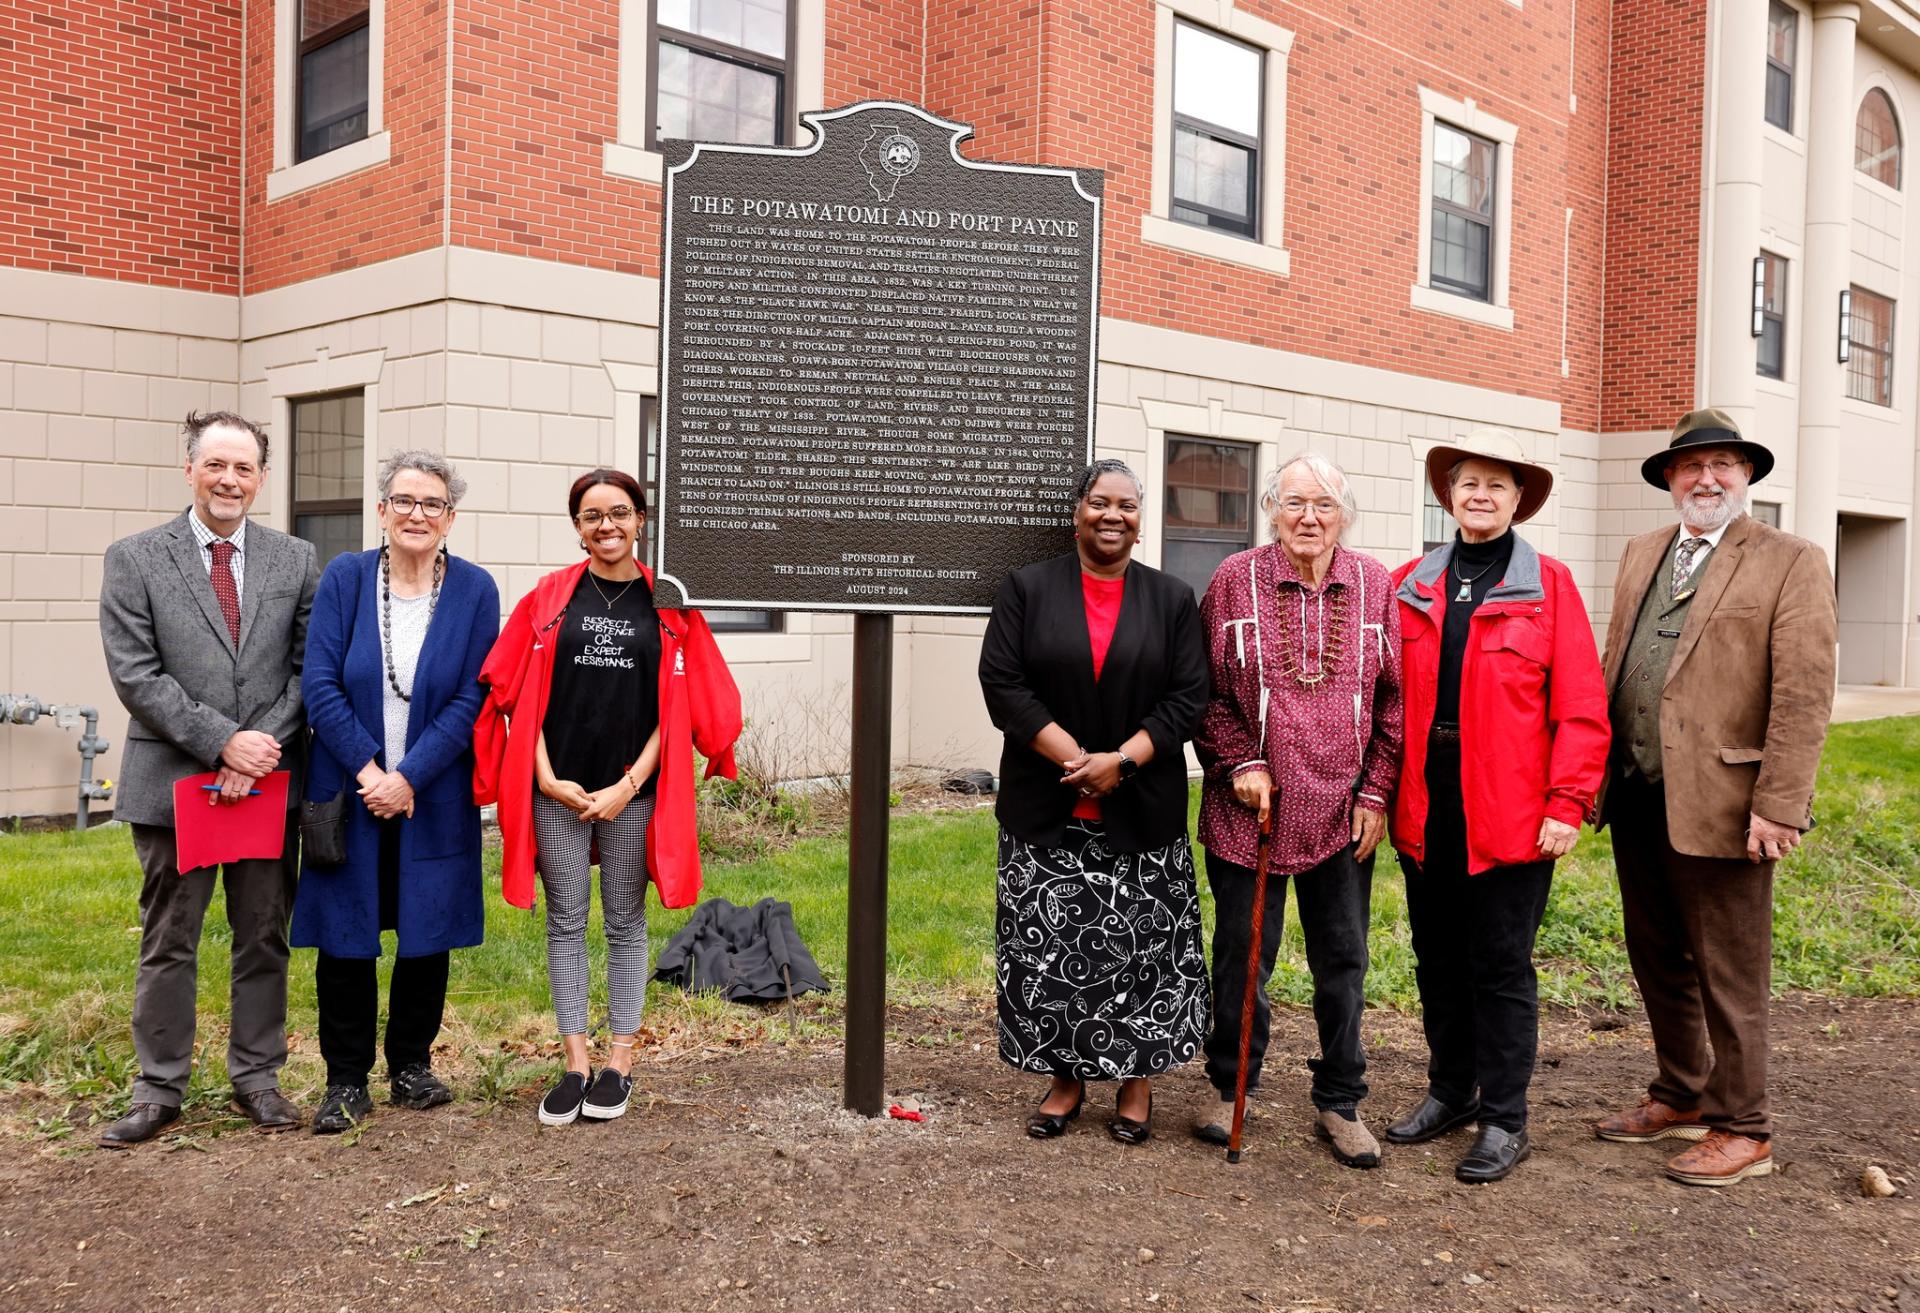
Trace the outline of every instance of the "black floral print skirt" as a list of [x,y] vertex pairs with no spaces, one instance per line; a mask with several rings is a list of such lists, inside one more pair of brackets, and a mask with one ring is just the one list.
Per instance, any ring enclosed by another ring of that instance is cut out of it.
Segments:
[[1072,819],[1059,849],[1030,845],[1002,829],[999,838],[996,954],[1000,1057],[1020,1070],[1095,1081],[1159,1075],[1193,1058],[1208,1031],[1210,1003],[1193,860],[1186,835],[1161,849],[1123,854],[1108,848],[1100,822]]

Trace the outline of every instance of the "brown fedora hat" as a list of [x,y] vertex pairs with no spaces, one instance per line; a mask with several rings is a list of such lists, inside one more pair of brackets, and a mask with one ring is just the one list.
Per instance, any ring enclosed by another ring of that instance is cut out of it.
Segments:
[[1503,427],[1484,426],[1472,429],[1458,444],[1437,446],[1426,457],[1426,476],[1439,505],[1451,515],[1451,494],[1448,479],[1449,471],[1457,462],[1468,459],[1478,459],[1507,465],[1520,483],[1520,498],[1512,521],[1516,524],[1529,520],[1541,509],[1552,489],[1554,476],[1548,468],[1525,459],[1523,446],[1515,434]]
[[1664,492],[1669,486],[1665,477],[1666,466],[1680,450],[1690,447],[1723,447],[1740,450],[1753,468],[1749,483],[1758,483],[1771,471],[1775,462],[1771,451],[1763,445],[1743,438],[1734,419],[1722,409],[1706,408],[1686,414],[1674,427],[1669,447],[1648,457],[1641,466],[1643,480]]

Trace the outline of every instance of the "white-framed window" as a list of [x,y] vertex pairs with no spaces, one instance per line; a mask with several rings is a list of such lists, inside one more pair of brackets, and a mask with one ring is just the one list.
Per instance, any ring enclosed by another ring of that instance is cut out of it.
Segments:
[[1774,379],[1785,378],[1786,312],[1788,289],[1788,261],[1783,257],[1763,251],[1760,257],[1761,269],[1757,301],[1759,330],[1756,347],[1756,370],[1758,375]]
[[1192,585],[1197,599],[1203,597],[1218,567],[1228,556],[1255,545],[1256,512],[1255,477],[1258,449],[1253,443],[1171,434],[1166,435],[1162,569]]
[[1421,491],[1421,555],[1425,555],[1453,538],[1456,526],[1450,514],[1440,503],[1422,468],[1416,472],[1416,479]]
[[1847,394],[1849,398],[1882,406],[1892,406],[1892,370],[1895,310],[1895,301],[1855,285],[1851,289],[1848,323],[1849,347],[1847,366]]
[[1422,172],[1416,281],[1411,294],[1412,305],[1510,331],[1514,324],[1508,297],[1512,217],[1512,164],[1518,128],[1483,111],[1472,100],[1460,101],[1421,87]]
[[1750,505],[1750,513],[1756,521],[1777,529],[1781,527],[1782,503],[1765,501],[1752,501]]
[[1900,189],[1902,144],[1898,120],[1890,97],[1883,88],[1873,87],[1864,94],[1856,116],[1855,135],[1855,169],[1894,190]]
[[605,143],[604,168],[611,174],[657,183],[663,179],[663,164],[656,145],[662,137],[753,144],[795,145],[799,111],[821,108],[824,92],[825,0],[620,0],[616,138]]
[[[655,567],[657,527],[664,512],[660,504],[658,488],[658,422],[659,408],[656,397],[642,397],[640,414],[643,461],[640,479],[649,504],[644,533],[643,558],[651,569]],[[701,613],[714,632],[780,633],[786,629],[785,613],[779,611],[701,608]]]
[[1793,133],[1794,113],[1794,73],[1797,55],[1798,12],[1780,0],[1770,0],[1767,36],[1764,111],[1766,121],[1784,132]]
[[1148,243],[1285,276],[1291,267],[1284,241],[1286,78],[1293,33],[1224,0],[1156,0],[1153,150],[1148,212],[1142,216],[1141,238]]
[[314,544],[321,569],[337,555],[362,548],[365,499],[365,396],[363,388],[324,395],[290,398],[290,521],[294,535]]
[[266,180],[269,202],[386,162],[391,152],[390,136],[384,125],[384,45],[386,0],[275,0],[273,167]]

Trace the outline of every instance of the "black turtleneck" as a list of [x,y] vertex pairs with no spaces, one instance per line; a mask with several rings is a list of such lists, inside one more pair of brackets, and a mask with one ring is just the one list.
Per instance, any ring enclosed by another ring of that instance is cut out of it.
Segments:
[[[1498,538],[1484,543],[1468,543],[1456,532],[1449,569],[1442,581],[1444,615],[1435,712],[1436,721],[1457,722],[1463,657],[1469,631],[1469,620],[1490,591],[1502,581],[1512,554],[1515,537],[1510,528]],[[1471,600],[1455,601],[1463,582],[1468,584]]]

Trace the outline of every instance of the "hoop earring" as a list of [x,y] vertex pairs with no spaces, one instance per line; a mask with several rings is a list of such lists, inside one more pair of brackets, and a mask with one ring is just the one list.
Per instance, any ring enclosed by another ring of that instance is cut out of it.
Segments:
[[578,540],[580,549],[584,552],[590,552],[590,549],[584,538]]

